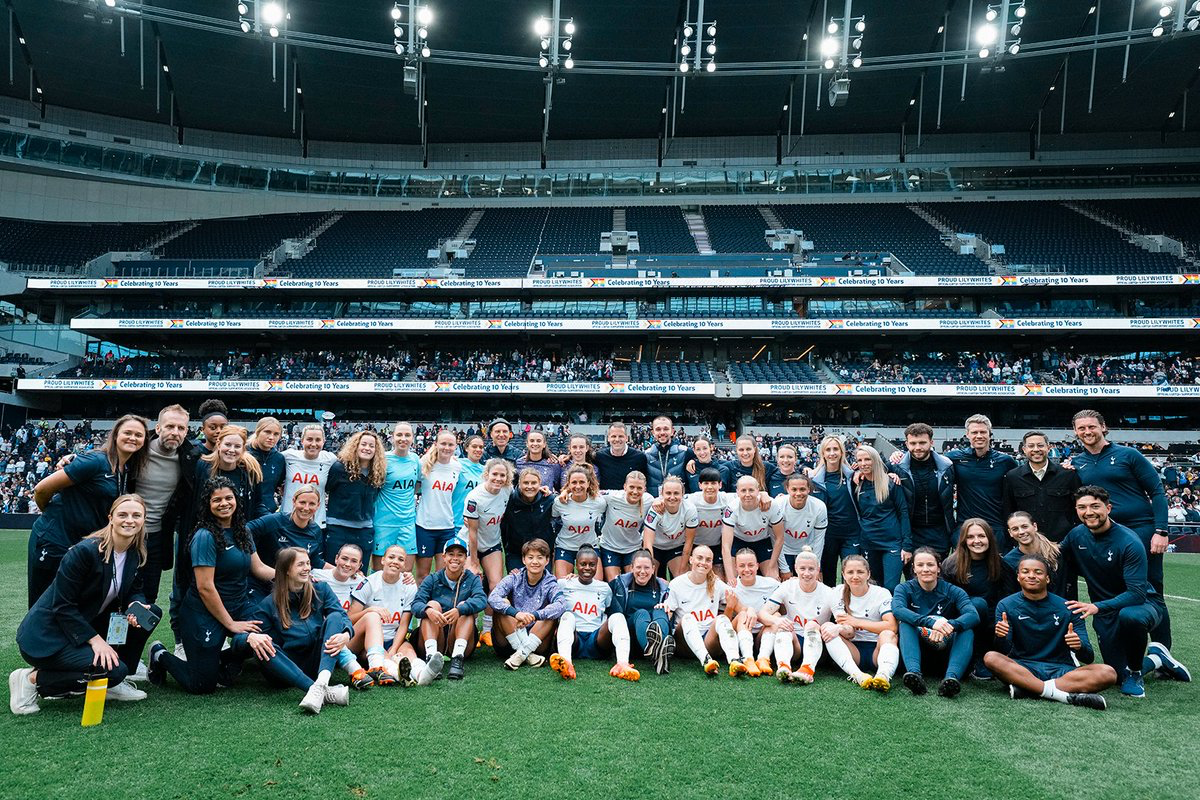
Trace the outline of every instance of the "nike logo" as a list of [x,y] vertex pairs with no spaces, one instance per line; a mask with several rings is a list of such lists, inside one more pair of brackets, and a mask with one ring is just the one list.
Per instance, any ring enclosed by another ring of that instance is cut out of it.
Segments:
[[233,547],[232,543],[231,545],[228,545],[223,549],[228,550],[233,548]]
[[113,474],[107,474],[106,473],[105,478],[114,478],[116,477],[115,473]]
[[1084,546],[1078,546],[1078,549],[1086,551],[1088,547]]
[[1031,619],[1031,617],[1023,615],[1018,615],[1018,620],[1026,620]]

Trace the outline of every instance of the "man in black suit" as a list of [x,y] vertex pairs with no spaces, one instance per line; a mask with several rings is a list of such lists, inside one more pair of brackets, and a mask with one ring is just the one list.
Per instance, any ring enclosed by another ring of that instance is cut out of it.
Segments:
[[[1082,484],[1075,470],[1067,469],[1048,459],[1049,447],[1046,435],[1039,431],[1030,431],[1023,436],[1021,449],[1026,461],[1005,475],[1003,484],[1005,516],[1017,511],[1027,511],[1036,523],[1040,532],[1053,542],[1061,542],[1068,532],[1078,524],[1075,508],[1074,493]],[[997,540],[1002,539],[1001,532],[997,532]]]

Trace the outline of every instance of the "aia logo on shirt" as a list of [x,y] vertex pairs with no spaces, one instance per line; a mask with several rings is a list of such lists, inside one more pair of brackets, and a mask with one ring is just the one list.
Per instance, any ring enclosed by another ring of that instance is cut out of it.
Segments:
[[722,520],[699,520],[698,527],[702,529],[714,529],[722,526]]
[[306,473],[295,473],[291,479],[291,483],[304,485],[315,484],[320,485],[319,475]]
[[796,539],[803,539],[808,538],[809,534],[806,530],[802,530],[796,531],[788,530],[787,532],[790,537]]
[[592,529],[592,525],[568,525],[566,527],[569,532],[573,534],[584,534],[589,533]]
[[487,519],[486,525],[490,527],[495,526],[500,524],[502,520],[502,516],[495,516]]
[[398,479],[392,485],[392,490],[397,491],[402,490],[406,491],[415,489],[415,479]]
[[694,610],[689,613],[696,622],[702,622],[711,621],[716,617],[711,609],[704,609],[702,610]]
[[616,519],[614,524],[618,527],[623,528],[638,528],[639,524],[637,520]]
[[455,481],[450,481],[434,480],[431,486],[431,490],[434,491],[453,492],[455,485]]
[[594,603],[589,603],[585,601],[576,601],[571,610],[573,613],[580,614],[587,616],[598,616],[598,606]]

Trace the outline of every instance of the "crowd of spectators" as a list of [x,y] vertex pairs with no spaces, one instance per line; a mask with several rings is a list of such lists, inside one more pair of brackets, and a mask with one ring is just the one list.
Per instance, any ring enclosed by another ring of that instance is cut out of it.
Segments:
[[866,353],[835,353],[824,356],[824,361],[843,381],[858,383],[1028,384],[1081,385],[1109,384],[1136,385],[1200,384],[1200,357],[1175,352],[1110,355],[1090,355],[1048,348],[1038,352],[1020,355],[1000,352],[909,352],[882,357]]

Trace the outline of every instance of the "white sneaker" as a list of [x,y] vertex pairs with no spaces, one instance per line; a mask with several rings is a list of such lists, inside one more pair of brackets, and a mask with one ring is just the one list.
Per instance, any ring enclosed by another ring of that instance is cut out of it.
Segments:
[[35,671],[31,668],[22,668],[12,672],[9,677],[10,699],[10,711],[16,715],[28,715],[40,712],[37,688],[30,680],[30,675]]
[[173,653],[174,656],[179,659],[185,661],[187,660],[186,652],[182,643],[177,643],[174,648]]
[[327,692],[330,687],[320,683],[314,683],[307,691],[299,705],[301,709],[310,714],[319,714],[325,701]]
[[115,701],[140,701],[147,698],[147,693],[137,687],[127,679],[108,688],[106,698]]
[[425,669],[417,680],[418,685],[423,686],[429,686],[436,680],[441,677],[443,667],[445,659],[443,655],[435,652],[427,661]]
[[325,688],[325,692],[324,701],[332,705],[345,706],[349,706],[349,687],[341,685],[329,686]]
[[136,683],[148,682],[149,680],[147,664],[143,661],[140,661],[136,671],[132,674],[128,676],[126,680]]
[[535,668],[540,667],[545,663],[546,659],[545,657],[532,652],[524,661],[525,664]]
[[518,653],[515,653],[505,660],[504,664],[507,669],[515,671],[525,662],[525,658]]

